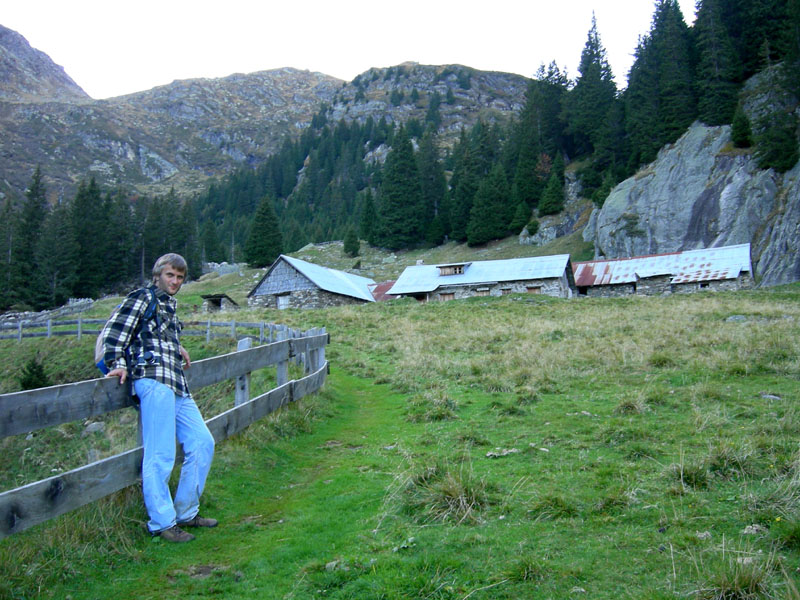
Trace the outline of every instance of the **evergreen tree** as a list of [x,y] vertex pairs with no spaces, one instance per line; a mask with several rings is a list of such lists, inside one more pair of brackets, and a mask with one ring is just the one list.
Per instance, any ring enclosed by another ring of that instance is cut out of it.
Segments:
[[738,55],[725,23],[723,12],[726,4],[724,0],[703,0],[698,6],[697,16],[694,28],[695,43],[699,60],[697,68],[698,116],[707,125],[719,125],[731,123],[736,105],[738,89],[742,70]]
[[191,279],[198,279],[202,274],[201,242],[198,229],[196,213],[193,201],[188,199],[181,204],[179,219],[179,224],[175,232],[175,236],[173,240],[173,248],[184,257],[187,262],[189,271],[186,275]]
[[260,203],[253,219],[251,228],[244,249],[245,259],[250,266],[259,268],[271,265],[282,253],[282,239],[273,204],[273,199],[266,195]]
[[13,285],[14,249],[16,238],[18,213],[15,209],[8,196],[3,203],[0,212],[0,266],[0,278],[0,311],[10,308],[17,299]]
[[[42,230],[35,247],[35,257],[37,269],[33,275],[35,279],[36,303],[37,308],[49,308],[65,304],[72,295],[76,279],[79,249],[70,220],[69,207],[65,204],[59,204],[49,211],[42,226]],[[116,273],[117,281],[126,276],[125,271]],[[108,260],[109,264],[120,266],[116,260]]]
[[366,240],[369,244],[374,245],[377,239],[376,235],[379,228],[377,225],[377,213],[371,190],[367,189],[363,196],[361,215],[359,226],[360,238]]
[[523,202],[518,203],[512,220],[509,225],[509,229],[513,234],[517,235],[521,232],[531,219],[531,210],[527,203]]
[[563,210],[564,202],[564,193],[563,186],[557,174],[553,173],[550,177],[541,199],[538,210],[540,216],[556,214]]
[[605,121],[615,101],[617,91],[612,72],[606,56],[606,51],[601,42],[597,29],[596,19],[593,14],[591,27],[581,58],[579,69],[580,74],[573,89],[566,94],[564,108],[569,133],[573,136],[576,154],[581,155],[590,154],[598,144],[602,125]]
[[41,169],[37,167],[32,177],[31,183],[25,193],[25,199],[22,205],[18,220],[16,220],[17,228],[13,235],[12,255],[11,260],[11,288],[17,301],[35,305],[35,290],[31,283],[30,276],[37,271],[34,252],[36,241],[40,238],[42,226],[48,211],[46,196],[46,191],[42,178]]
[[771,168],[780,173],[788,171],[797,163],[800,153],[798,146],[797,129],[797,119],[793,113],[776,112],[763,118],[758,125],[761,133],[755,136],[756,154],[760,168],[765,169]]
[[436,135],[429,129],[420,141],[417,159],[422,196],[422,204],[424,212],[423,217],[426,229],[425,238],[429,241],[433,238],[441,238],[444,233],[432,233],[427,230],[432,226],[438,229],[442,228],[440,213],[443,208],[447,185],[444,169],[439,158],[439,154]]
[[104,277],[106,260],[104,244],[98,242],[108,235],[100,189],[92,177],[88,184],[83,180],[69,209],[70,221],[75,240],[78,260],[76,267],[74,294],[78,297],[96,297],[107,282]]
[[433,129],[435,132],[440,127],[442,118],[440,113],[441,95],[435,91],[429,97],[428,107],[425,120]]
[[752,146],[752,132],[749,119],[740,104],[738,104],[734,113],[731,129],[731,135],[735,146],[739,148],[746,148]]
[[507,228],[513,216],[508,209],[510,198],[506,177],[502,165],[498,164],[487,177],[482,180],[478,187],[470,213],[470,218],[467,228],[467,243],[471,246],[484,244],[490,240],[502,238],[507,234]]
[[380,207],[379,216],[381,228],[379,234],[379,245],[392,250],[412,247],[423,241],[425,228],[423,199],[418,170],[412,145],[403,128],[395,136],[393,146],[386,159],[380,191]]
[[641,40],[635,52],[635,60],[629,76],[629,83],[625,93],[626,115],[626,129],[631,145],[630,166],[635,170],[640,164],[653,161],[658,151],[664,144],[675,142],[696,117],[691,39],[677,0],[658,0],[649,35]]
[[202,254],[205,262],[212,262],[219,263],[225,261],[225,254],[223,249],[217,232],[217,228],[213,221],[207,219],[202,225],[201,240]]
[[344,253],[351,257],[355,257],[359,255],[360,249],[360,243],[354,227],[349,227],[344,239],[343,248]]

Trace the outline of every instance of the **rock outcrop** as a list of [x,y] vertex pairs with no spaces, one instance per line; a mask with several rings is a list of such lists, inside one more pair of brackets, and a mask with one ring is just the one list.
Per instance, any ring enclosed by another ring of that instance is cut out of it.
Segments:
[[773,285],[800,280],[800,164],[782,175],[770,170],[760,170],[753,155],[733,148],[729,126],[709,127],[695,122],[675,144],[662,149],[654,162],[613,189],[601,208],[594,211],[584,232],[584,239],[595,242],[595,257],[614,258],[636,256],[727,245],[750,243],[755,274],[760,285]]

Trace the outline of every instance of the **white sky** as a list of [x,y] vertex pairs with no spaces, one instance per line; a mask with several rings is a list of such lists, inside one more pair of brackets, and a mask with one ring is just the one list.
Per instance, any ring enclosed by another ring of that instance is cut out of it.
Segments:
[[[372,67],[389,67],[409,60],[429,65],[460,64],[482,70],[506,71],[532,77],[540,65],[554,60],[574,79],[594,11],[601,40],[619,88],[624,88],[639,37],[649,32],[656,0],[407,0],[391,3],[380,0],[139,0],[131,3],[114,0],[6,0],[0,10],[0,23],[24,36],[32,46],[44,52],[93,98],[101,99],[149,89],[179,79],[214,77],[286,67],[317,71],[348,81]],[[694,21],[694,0],[678,0],[688,24]]]

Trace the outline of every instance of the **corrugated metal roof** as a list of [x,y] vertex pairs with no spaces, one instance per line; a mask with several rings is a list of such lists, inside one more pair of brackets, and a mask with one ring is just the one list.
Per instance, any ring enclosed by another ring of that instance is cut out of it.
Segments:
[[393,299],[397,297],[389,293],[390,288],[394,285],[395,281],[393,280],[372,284],[368,286],[375,301],[379,302]]
[[[450,263],[439,265],[417,265],[407,267],[389,292],[396,295],[430,292],[444,285],[472,285],[524,280],[558,278],[563,276],[569,264],[569,254],[503,260],[475,261],[468,263]],[[439,267],[450,267],[464,264],[465,268],[463,274],[440,275]]]
[[283,259],[320,288],[330,292],[362,299],[371,302],[375,301],[368,285],[376,283],[371,279],[329,268],[284,255],[281,255],[279,259]]
[[671,283],[685,283],[737,278],[741,272],[752,272],[750,257],[750,244],[737,245],[711,248],[640,257],[582,262],[574,262],[575,284],[580,287],[634,283],[639,279],[661,275],[672,275]]

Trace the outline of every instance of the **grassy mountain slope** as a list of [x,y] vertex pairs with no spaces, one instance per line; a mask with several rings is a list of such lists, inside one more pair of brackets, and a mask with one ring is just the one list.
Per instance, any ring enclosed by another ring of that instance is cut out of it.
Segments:
[[[200,532],[195,543],[175,547],[147,537],[139,525],[145,518],[139,491],[134,489],[0,542],[0,597],[103,598],[111,580],[117,598],[562,598],[578,594],[598,598],[794,598],[800,547],[800,465],[798,461],[800,350],[800,285],[756,291],[667,297],[569,300],[514,295],[426,305],[405,301],[313,311],[244,311],[236,319],[279,321],[300,328],[326,326],[331,334],[329,383],[324,392],[218,446],[203,509],[223,521],[219,529]],[[2,342],[2,363],[44,347],[45,340]],[[18,452],[34,464],[36,435],[19,447],[16,439],[2,441],[7,458]],[[215,402],[232,404],[231,386],[201,400],[207,413]],[[188,285],[181,293],[184,308],[198,286],[212,287],[210,280]],[[217,277],[218,291],[233,290],[229,280]],[[196,342],[192,352],[215,351]]]

